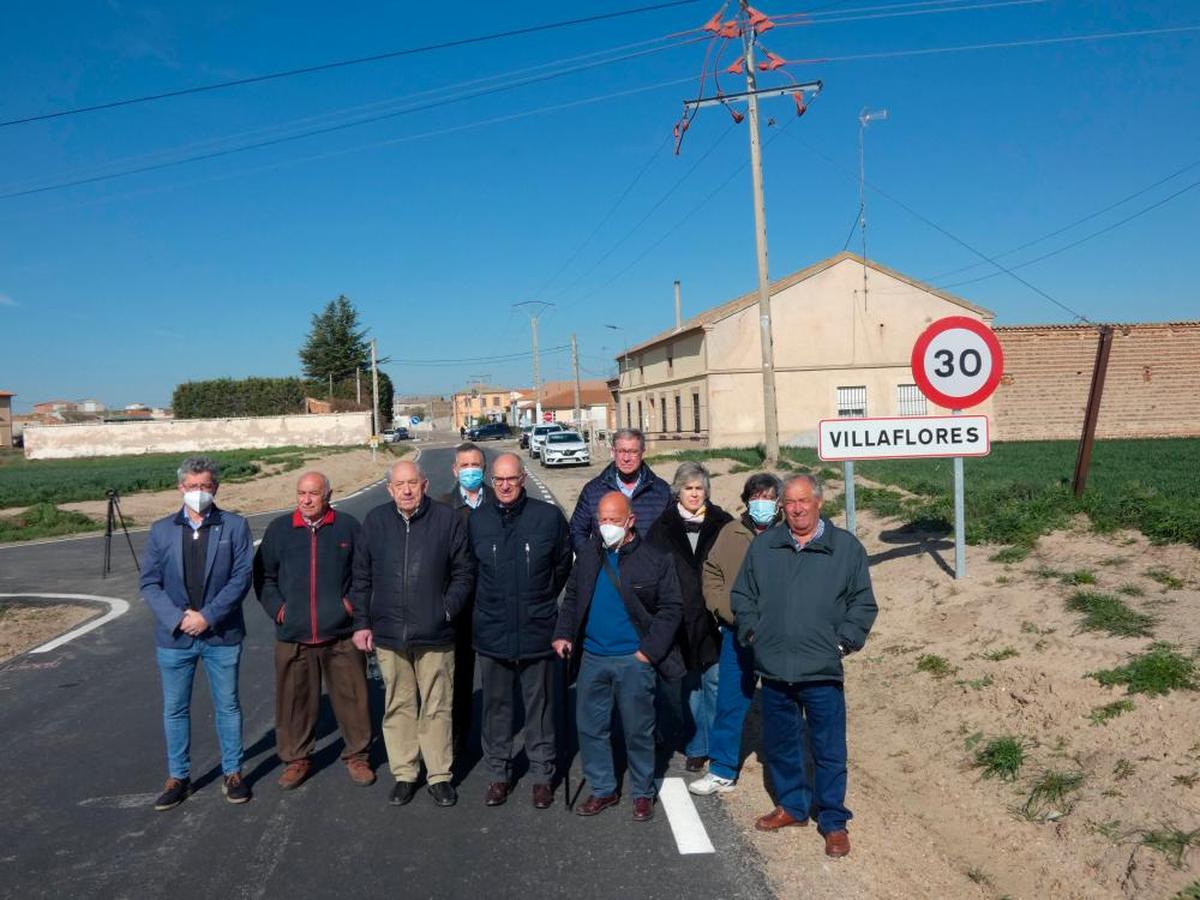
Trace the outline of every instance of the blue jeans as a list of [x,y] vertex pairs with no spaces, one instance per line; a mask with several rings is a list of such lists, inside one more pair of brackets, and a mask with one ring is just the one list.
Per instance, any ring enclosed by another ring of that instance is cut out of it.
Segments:
[[576,684],[577,704],[576,722],[583,773],[592,793],[600,797],[611,797],[618,792],[611,745],[611,725],[614,702],[620,717],[625,738],[629,789],[633,797],[654,797],[655,746],[654,741],[656,671],[650,664],[641,662],[633,655],[609,657],[596,655],[585,651]]
[[719,663],[714,663],[703,669],[689,670],[685,675],[682,686],[685,714],[685,733],[688,737],[684,752],[687,757],[710,757],[711,730],[716,710],[719,674]]
[[[764,679],[762,689],[763,743],[768,771],[775,788],[778,804],[795,819],[808,819],[815,800],[818,827],[822,835],[845,829],[853,814],[844,806],[847,778],[846,709],[842,683],[828,681],[792,684]],[[814,765],[813,784],[809,780],[806,763],[806,747],[811,749]]]
[[727,779],[736,780],[740,772],[742,737],[745,719],[752,702],[757,681],[753,666],[753,652],[738,643],[736,629],[721,626],[722,641],[715,711],[708,738],[709,772]]
[[242,645],[213,645],[197,639],[189,649],[179,649],[156,647],[156,656],[163,687],[163,716],[170,778],[187,779],[191,775],[190,753],[190,709],[193,683],[198,662],[203,661],[213,703],[216,728],[221,750],[222,773],[229,775],[240,771],[243,753],[242,734],[242,716],[238,692],[238,675]]

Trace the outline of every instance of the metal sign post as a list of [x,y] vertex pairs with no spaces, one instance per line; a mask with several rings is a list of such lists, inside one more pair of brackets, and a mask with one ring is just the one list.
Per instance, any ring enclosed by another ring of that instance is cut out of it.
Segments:
[[843,463],[844,469],[844,497],[846,513],[846,529],[853,535],[856,531],[856,515],[854,473],[854,460],[847,460]]
[[[955,579],[962,579],[966,577],[965,532],[964,465],[964,458],[956,455],[953,460],[955,535]],[[955,416],[959,415],[962,411],[957,409],[952,411]]]

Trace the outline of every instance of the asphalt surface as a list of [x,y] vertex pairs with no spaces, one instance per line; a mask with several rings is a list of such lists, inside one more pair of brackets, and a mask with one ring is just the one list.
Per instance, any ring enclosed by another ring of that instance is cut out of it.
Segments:
[[[152,804],[166,777],[159,677],[154,663],[152,614],[138,596],[135,568],[123,538],[113,539],[113,574],[100,579],[104,538],[92,537],[60,542],[0,547],[0,594],[99,594],[130,601],[129,613],[49,653],[20,655],[0,669],[0,897],[259,897],[344,895],[422,897],[610,897],[624,892],[643,898],[758,898],[770,895],[757,859],[715,798],[695,798],[715,854],[680,855],[663,806],[649,824],[633,823],[630,801],[587,820],[564,810],[561,786],[552,809],[540,812],[531,807],[529,780],[522,779],[506,806],[485,809],[482,800],[487,780],[474,753],[458,766],[459,805],[437,809],[423,789],[406,808],[387,805],[392,783],[378,735],[371,755],[380,779],[369,789],[352,785],[339,759],[340,739],[325,701],[315,759],[318,770],[298,791],[281,792],[274,783],[282,768],[274,753],[272,628],[251,593],[246,602],[247,630],[240,680],[246,754],[243,772],[255,791],[251,803],[234,806],[224,801],[207,683],[197,675],[192,714],[193,795],[175,811],[155,812]],[[450,449],[429,447],[421,457],[435,496],[451,489]],[[380,484],[335,506],[359,517],[388,497]],[[256,539],[276,513],[249,517]],[[371,681],[376,730],[383,688]],[[572,764],[572,792],[580,791],[578,757]],[[140,554],[145,532],[132,534]]]

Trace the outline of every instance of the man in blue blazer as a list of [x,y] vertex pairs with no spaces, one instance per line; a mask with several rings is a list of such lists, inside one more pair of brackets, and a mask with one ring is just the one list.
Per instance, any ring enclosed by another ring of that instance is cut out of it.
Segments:
[[249,787],[242,779],[242,716],[238,693],[238,673],[244,630],[242,604],[252,581],[253,549],[249,526],[244,518],[219,509],[212,501],[219,486],[219,466],[214,460],[202,456],[185,459],[177,472],[184,506],[179,511],[152,524],[141,567],[140,592],[156,617],[156,655],[162,681],[164,704],[163,714],[169,778],[154,807],[161,812],[179,805],[190,793],[190,707],[193,682],[198,662],[202,660],[212,696],[223,771],[223,792],[230,803],[244,803],[251,798]]

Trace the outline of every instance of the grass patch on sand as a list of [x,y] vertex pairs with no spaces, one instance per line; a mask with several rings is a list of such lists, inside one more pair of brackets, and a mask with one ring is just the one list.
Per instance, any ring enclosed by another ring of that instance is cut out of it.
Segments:
[[1069,611],[1083,613],[1084,617],[1080,624],[1081,630],[1101,632],[1120,637],[1143,637],[1152,636],[1152,630],[1155,620],[1148,615],[1134,611],[1122,600],[1114,595],[1091,591],[1077,591],[1067,599],[1066,606]]
[[1092,726],[1104,725],[1110,720],[1135,709],[1135,705],[1133,701],[1127,698],[1119,700],[1093,708],[1087,717]]
[[957,670],[946,658],[935,654],[925,654],[918,658],[916,665],[917,671],[929,673],[939,680],[954,674]]
[[1067,798],[1082,786],[1084,779],[1083,772],[1062,772],[1047,770],[1034,784],[1025,802],[1020,809],[1020,814],[1023,818],[1033,821],[1054,821],[1062,818],[1071,812],[1074,804]]
[[1149,696],[1158,696],[1167,694],[1173,690],[1197,690],[1196,660],[1182,654],[1170,644],[1160,642],[1154,644],[1145,652],[1131,658],[1127,664],[1120,667],[1089,673],[1088,677],[1092,677],[1105,686],[1124,685],[1128,694],[1145,694]]
[[1022,738],[1015,736],[1003,736],[991,740],[975,752],[973,766],[982,769],[981,777],[985,779],[996,778],[1003,781],[1014,781],[1023,765],[1025,756],[1025,743]]

